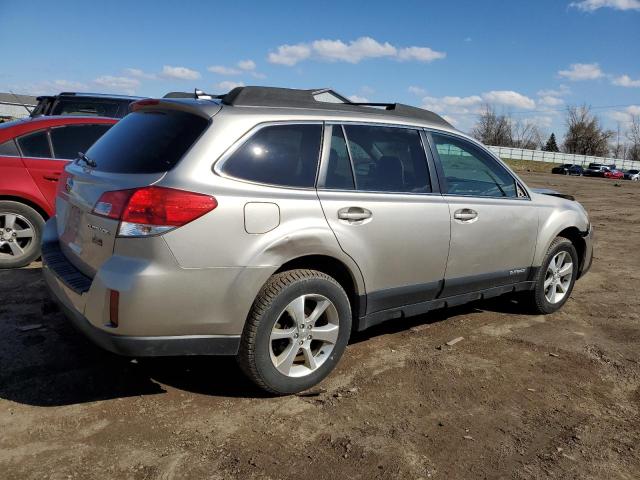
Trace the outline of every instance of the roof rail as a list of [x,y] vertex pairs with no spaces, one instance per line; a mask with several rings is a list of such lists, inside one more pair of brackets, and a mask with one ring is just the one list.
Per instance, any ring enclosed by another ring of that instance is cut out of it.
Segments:
[[[422,120],[449,128],[454,128],[446,120],[436,113],[423,109],[407,105],[395,103],[355,103],[351,102],[343,103],[324,102],[316,99],[315,95],[329,91],[334,92],[330,90],[308,90],[271,87],[247,86],[245,87],[237,87],[224,95],[214,97],[221,99],[223,104],[233,106],[278,107],[308,108],[356,112],[361,113],[379,113]],[[385,107],[382,109],[375,109],[370,107]]]

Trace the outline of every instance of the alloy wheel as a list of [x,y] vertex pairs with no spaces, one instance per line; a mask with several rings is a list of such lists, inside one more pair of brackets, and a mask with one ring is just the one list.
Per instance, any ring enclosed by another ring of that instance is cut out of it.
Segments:
[[291,377],[302,377],[310,374],[319,368],[331,355],[339,336],[339,319],[336,307],[329,299],[322,295],[316,294],[305,294],[296,298],[287,305],[274,324],[270,336],[270,357],[273,364],[281,374]]
[[7,212],[0,212],[0,259],[16,259],[25,255],[35,240],[36,230],[34,226],[28,219],[19,214]]
[[565,297],[570,288],[573,277],[573,263],[571,255],[566,251],[560,251],[552,258],[547,268],[544,284],[544,292],[546,300],[552,304],[556,304],[562,301]]

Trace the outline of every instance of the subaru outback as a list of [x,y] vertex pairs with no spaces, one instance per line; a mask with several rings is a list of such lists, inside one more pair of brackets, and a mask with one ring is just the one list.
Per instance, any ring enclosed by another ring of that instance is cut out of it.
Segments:
[[570,197],[551,191],[535,192],[479,142],[458,131],[435,113],[401,104],[354,104],[329,90],[316,91],[242,86],[224,95],[140,100],[128,114],[64,172],[56,199],[57,214],[46,223],[43,241],[43,269],[47,286],[70,320],[100,347],[128,356],[236,355],[243,371],[260,387],[275,394],[294,393],[311,387],[330,373],[342,356],[351,334],[381,322],[421,314],[431,310],[516,292],[540,314],[553,313],[568,300],[577,278],[586,273],[592,261],[592,228],[584,208]]

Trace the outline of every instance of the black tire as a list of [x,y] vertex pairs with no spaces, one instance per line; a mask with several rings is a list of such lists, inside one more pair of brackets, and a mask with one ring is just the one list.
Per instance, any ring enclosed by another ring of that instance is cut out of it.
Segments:
[[[533,313],[542,314],[550,314],[560,309],[566,302],[569,298],[574,287],[578,271],[579,263],[577,252],[571,241],[563,237],[557,237],[551,244],[536,276],[534,289],[528,292],[523,292],[525,301]],[[573,265],[570,283],[568,288],[563,298],[555,304],[548,301],[545,295],[545,281],[550,262],[561,251],[567,252],[570,255]]]
[[[273,275],[263,287],[254,302],[245,326],[237,359],[242,370],[256,385],[270,393],[278,395],[291,394],[305,390],[317,384],[331,372],[341,357],[347,345],[351,330],[351,306],[347,295],[338,282],[328,275],[318,271],[297,269]],[[322,295],[332,302],[337,312],[339,324],[338,337],[330,354],[323,363],[309,374],[299,377],[291,377],[280,372],[272,362],[270,354],[271,344],[270,335],[275,324],[288,304],[299,296],[314,294]]]
[[[19,216],[14,226],[16,232],[22,227],[28,227],[33,229],[33,235],[28,243],[13,236],[8,235],[13,238],[0,237],[0,269],[6,269],[22,267],[28,265],[40,256],[40,248],[44,224],[44,220],[40,214],[32,208],[24,204],[13,201],[0,201],[0,235],[7,233],[5,227],[6,215],[11,214]],[[18,242],[17,245],[24,244],[23,253],[17,255],[11,248],[13,242]]]

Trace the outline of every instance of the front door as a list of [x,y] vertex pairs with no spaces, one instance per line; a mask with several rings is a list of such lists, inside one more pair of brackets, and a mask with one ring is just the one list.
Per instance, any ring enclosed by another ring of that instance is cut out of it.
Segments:
[[442,297],[446,297],[519,282],[527,279],[532,264],[538,229],[538,216],[526,193],[509,171],[481,147],[461,137],[433,133],[431,137],[434,149],[439,161],[439,175],[445,179],[440,186],[449,205],[451,220],[451,244]]
[[420,132],[414,129],[365,125],[327,125],[321,173],[318,184],[318,193],[325,216],[341,247],[358,265],[363,275],[367,294],[367,314],[433,299],[441,289],[449,246],[449,208],[433,183]]

